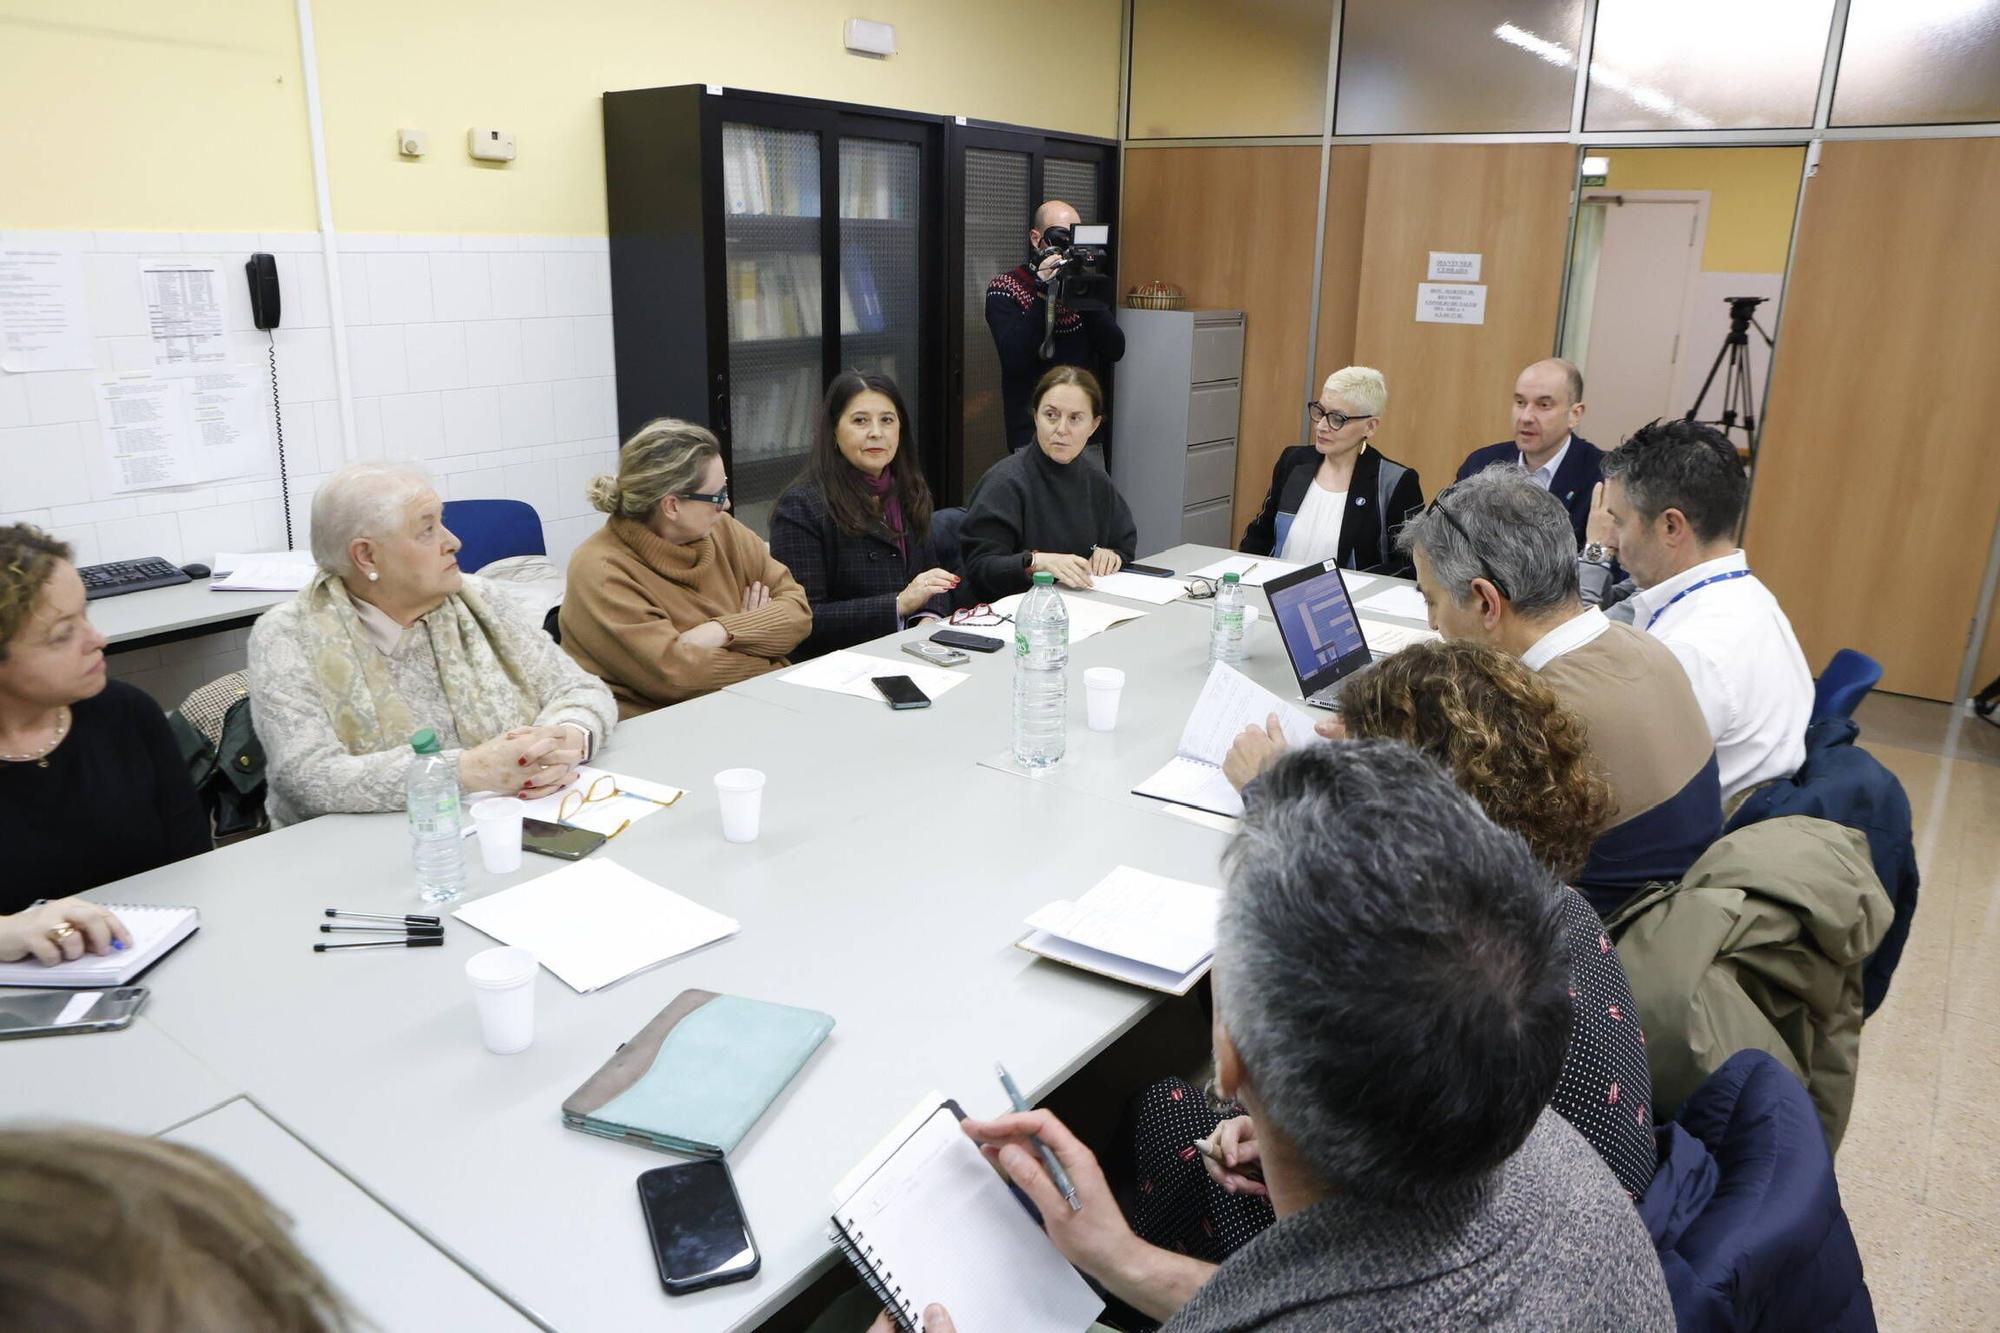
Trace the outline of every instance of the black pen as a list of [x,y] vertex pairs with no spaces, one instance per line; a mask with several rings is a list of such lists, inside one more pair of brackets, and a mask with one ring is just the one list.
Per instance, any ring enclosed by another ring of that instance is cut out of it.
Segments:
[[325,933],[346,932],[405,935],[414,937],[427,936],[443,936],[443,926],[354,925],[320,924],[319,931]]
[[328,907],[323,913],[330,918],[363,919],[398,923],[416,926],[442,927],[441,918],[437,916],[416,914],[393,915],[346,911]]
[[312,948],[316,952],[323,952],[346,949],[362,949],[388,947],[416,947],[441,946],[444,941],[442,935],[412,936],[405,939],[391,939],[375,941],[343,943],[315,943]]

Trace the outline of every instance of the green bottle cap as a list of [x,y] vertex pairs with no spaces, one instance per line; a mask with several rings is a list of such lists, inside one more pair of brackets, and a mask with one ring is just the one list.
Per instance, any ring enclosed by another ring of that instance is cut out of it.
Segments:
[[1033,583],[1038,586],[1051,586],[1054,582],[1054,577],[1052,573],[1047,571],[1036,571],[1033,576]]
[[411,747],[418,755],[427,755],[440,753],[442,748],[435,729],[423,728],[411,736]]
[[1226,584],[1237,584],[1241,581],[1239,573],[1234,571],[1226,572],[1222,575],[1222,581]]

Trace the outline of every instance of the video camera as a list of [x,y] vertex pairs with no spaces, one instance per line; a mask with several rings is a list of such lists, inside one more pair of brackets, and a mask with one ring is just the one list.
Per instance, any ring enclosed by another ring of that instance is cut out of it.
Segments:
[[1056,224],[1042,231],[1043,246],[1032,255],[1031,267],[1037,271],[1051,255],[1062,255],[1061,262],[1045,280],[1052,305],[1079,312],[1111,309],[1116,296],[1108,252],[1108,225],[1080,225],[1073,229]]

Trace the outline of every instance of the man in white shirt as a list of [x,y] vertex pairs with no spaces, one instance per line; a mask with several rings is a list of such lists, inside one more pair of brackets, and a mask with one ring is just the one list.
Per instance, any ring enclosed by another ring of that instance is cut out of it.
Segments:
[[1604,484],[1588,538],[1627,569],[1638,591],[1627,601],[1633,626],[1662,640],[1685,669],[1714,741],[1725,802],[1759,784],[1792,775],[1805,760],[1804,735],[1813,703],[1814,682],[1788,619],[1769,590],[1753,574],[1735,540],[1747,497],[1747,479],[1733,444],[1709,426],[1677,420],[1646,425],[1602,461]]

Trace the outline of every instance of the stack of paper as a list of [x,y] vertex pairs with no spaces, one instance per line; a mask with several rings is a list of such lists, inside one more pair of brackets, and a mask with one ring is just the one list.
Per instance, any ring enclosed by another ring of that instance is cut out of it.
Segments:
[[1270,714],[1277,714],[1288,741],[1295,746],[1310,744],[1317,738],[1311,719],[1293,705],[1227,665],[1215,664],[1184,730],[1174,758],[1135,789],[1134,793],[1223,815],[1240,816],[1243,812],[1241,797],[1224,776],[1221,766],[1236,738],[1249,726],[1264,727]]
[[[1069,618],[1069,640],[1072,645],[1122,623],[1146,616],[1147,612],[1106,602],[1089,600],[1071,591],[1061,591]],[[992,610],[1010,618],[1007,623],[993,627],[965,626],[967,630],[974,633],[999,636],[1011,642],[1015,631],[1012,619],[1027,594],[1015,594],[992,604]]]
[[453,916],[502,943],[531,949],[544,966],[579,993],[597,990],[738,932],[740,923],[659,886],[614,862],[592,858],[459,907]]
[[885,698],[871,682],[875,677],[907,676],[930,698],[934,699],[970,679],[966,675],[909,658],[893,661],[860,652],[839,650],[812,660],[785,672],[776,678],[791,684],[851,695],[883,704]]
[[1187,592],[1187,583],[1182,579],[1121,572],[1092,577],[1091,591],[1154,605],[1164,605],[1185,597]]
[[1300,564],[1265,557],[1233,556],[1222,559],[1195,571],[1192,576],[1218,580],[1226,573],[1236,572],[1244,586],[1261,587],[1268,581],[1301,568]]
[[310,551],[285,551],[281,552],[246,554],[230,552],[217,552],[212,568],[211,590],[297,591],[304,588],[314,577],[316,566]]
[[1434,631],[1370,620],[1362,622],[1364,636],[1374,658],[1385,657],[1414,644],[1440,640],[1442,636]]
[[1416,587],[1405,584],[1396,584],[1357,603],[1357,612],[1419,620],[1427,620],[1428,611],[1422,596]]
[[1017,942],[1018,947],[1049,959],[1166,993],[1185,994],[1210,968],[1222,895],[1218,889],[1119,866],[1076,902],[1052,902],[1026,919],[1031,931]]

